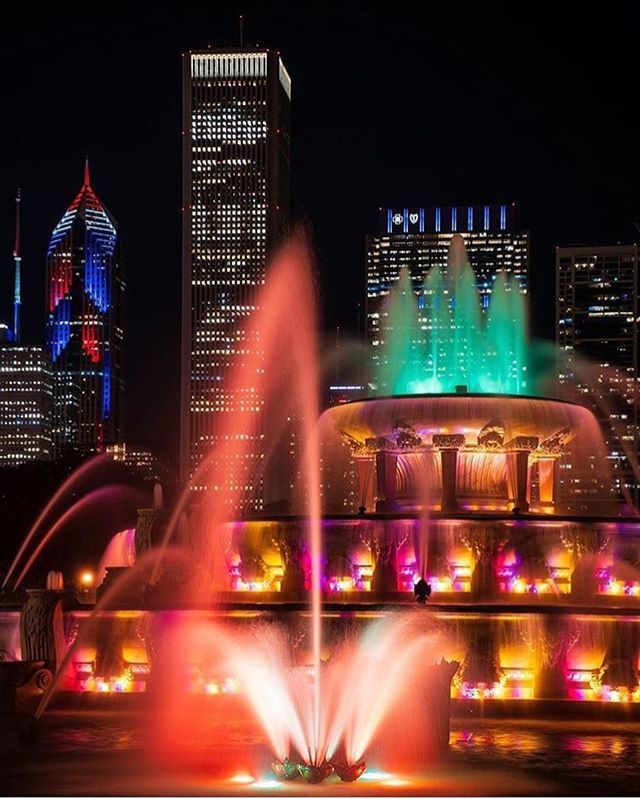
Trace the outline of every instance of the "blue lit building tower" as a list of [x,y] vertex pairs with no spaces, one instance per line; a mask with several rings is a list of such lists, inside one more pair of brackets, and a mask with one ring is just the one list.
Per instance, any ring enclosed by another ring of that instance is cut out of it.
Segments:
[[87,452],[103,450],[109,444],[121,443],[124,439],[124,312],[125,278],[120,252],[117,223],[93,191],[87,162],[81,190],[53,230],[47,254],[47,346],[52,360],[54,391],[53,436],[56,455],[69,448]]

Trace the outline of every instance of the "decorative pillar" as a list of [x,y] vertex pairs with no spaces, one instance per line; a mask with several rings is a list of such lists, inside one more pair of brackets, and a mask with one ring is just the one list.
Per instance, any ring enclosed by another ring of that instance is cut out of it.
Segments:
[[567,686],[568,654],[579,639],[580,633],[579,629],[575,623],[571,621],[571,617],[558,614],[544,614],[540,628],[536,630],[535,639],[529,644],[533,646],[536,663],[535,686],[535,699],[567,699]]
[[457,480],[457,469],[458,451],[464,444],[464,436],[459,434],[435,434],[433,438],[433,447],[440,450],[442,479],[441,510],[447,513],[452,513],[458,511],[456,486]]
[[375,459],[371,457],[357,457],[355,461],[357,469],[359,507],[364,507],[366,511],[374,509],[374,496],[376,487],[375,483],[376,465]]
[[467,639],[467,651],[460,670],[461,682],[475,686],[479,683],[491,686],[500,680],[500,670],[498,625],[501,621],[495,617],[485,617],[480,619],[472,621],[468,628]]
[[286,523],[278,525],[277,537],[274,542],[280,550],[284,565],[284,574],[281,584],[281,593],[289,599],[299,599],[304,596],[305,588],[305,573],[302,565],[303,555],[303,543],[306,539],[305,531],[302,526]]
[[375,563],[371,586],[372,591],[376,594],[382,594],[398,591],[398,571],[397,554],[399,544],[395,530],[390,531],[383,523],[376,522],[372,532],[371,549]]
[[638,687],[639,677],[637,662],[637,655],[640,644],[640,636],[636,624],[626,619],[619,619],[611,624],[610,641],[603,662],[603,673],[601,679],[602,685],[614,690],[627,689],[631,694]]
[[136,556],[139,556],[159,543],[164,533],[164,525],[166,518],[164,511],[156,508],[143,508],[138,510],[138,516],[136,524],[135,541]]
[[538,462],[539,498],[539,503],[542,508],[550,508],[552,512],[555,508],[556,458],[540,458]]
[[379,441],[381,446],[376,453],[376,512],[391,512],[397,509],[396,471],[397,467],[397,452],[386,449],[389,443],[384,438]]
[[518,508],[522,512],[529,511],[528,492],[528,464],[530,452],[537,448],[539,441],[537,437],[523,436],[517,436],[505,445],[508,475],[508,488],[509,494],[508,498],[512,509]]

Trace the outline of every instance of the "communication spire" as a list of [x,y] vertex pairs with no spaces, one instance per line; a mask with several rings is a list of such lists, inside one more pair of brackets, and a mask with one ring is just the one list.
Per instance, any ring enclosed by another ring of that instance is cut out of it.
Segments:
[[85,161],[84,176],[83,187],[90,187],[90,179],[89,158],[86,154]]
[[239,17],[239,32],[240,44],[240,48],[244,48],[244,15],[240,14]]
[[21,293],[21,265],[20,242],[20,213],[21,193],[18,187],[15,201],[16,205],[16,219],[15,242],[13,254],[15,270],[14,285],[14,310],[13,333],[13,339],[15,343],[19,343],[20,339]]

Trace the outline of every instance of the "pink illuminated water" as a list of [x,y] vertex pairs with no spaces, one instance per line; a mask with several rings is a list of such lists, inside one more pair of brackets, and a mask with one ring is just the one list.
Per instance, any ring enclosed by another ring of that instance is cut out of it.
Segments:
[[90,492],[72,505],[63,513],[49,529],[29,557],[14,583],[14,590],[18,589],[29,571],[42,552],[53,538],[71,522],[75,521],[89,510],[94,511],[100,509],[107,512],[111,510],[114,502],[123,503],[130,502],[133,508],[141,500],[141,491],[125,485],[109,485]]
[[9,568],[2,584],[2,588],[6,587],[17,566],[46,519],[53,511],[59,503],[65,497],[87,477],[110,459],[106,454],[102,453],[90,458],[79,466],[63,483],[48,502],[31,527]]
[[[218,413],[213,445],[173,510],[161,545],[148,553],[106,591],[66,657],[60,673],[69,668],[75,650],[84,643],[99,615],[135,585],[149,583],[162,591],[173,563],[180,562],[189,577],[180,588],[180,607],[214,607],[220,592],[231,588],[226,556],[232,522],[240,517],[248,499],[247,487],[256,484],[256,475],[261,469],[266,478],[275,467],[257,464],[252,442],[262,433],[260,403],[265,398],[266,436],[270,430],[283,431],[285,420],[291,422],[304,446],[300,457],[298,491],[304,501],[311,593],[307,635],[310,657],[304,660],[286,628],[261,624],[243,632],[209,616],[169,612],[161,619],[151,618],[149,636],[156,697],[152,737],[169,759],[181,739],[202,722],[191,692],[195,668],[206,691],[208,668],[220,671],[223,678],[233,677],[242,687],[240,696],[260,723],[277,759],[297,754],[305,763],[319,765],[341,751],[347,763],[355,763],[380,734],[383,721],[395,717],[394,730],[405,728],[408,722],[397,715],[419,692],[424,666],[431,666],[439,637],[411,612],[391,617],[372,626],[365,635],[345,638],[327,663],[323,647],[322,600],[322,539],[321,520],[317,318],[313,263],[305,237],[299,233],[277,253],[242,337],[246,342],[259,342],[259,347],[247,346],[229,373],[229,395],[246,398],[233,413]],[[191,548],[186,552],[170,546],[186,506],[193,498],[193,486],[207,486],[210,490],[196,494],[201,500]],[[52,694],[50,690],[38,709],[42,714]],[[426,545],[421,548],[422,565],[426,568]]]
[[284,626],[261,623],[244,630],[211,619],[177,623],[173,629],[164,631],[166,650],[172,654],[163,670],[163,694],[157,708],[156,727],[170,731],[164,744],[168,749],[195,724],[194,715],[188,711],[192,701],[188,693],[175,690],[184,676],[184,664],[192,663],[214,664],[221,673],[238,681],[241,699],[249,705],[255,718],[259,721],[275,756],[281,761],[288,757],[319,763],[338,757],[351,764],[361,761],[384,726],[405,738],[394,743],[394,760],[424,738],[424,728],[431,720],[413,712],[413,705],[421,700],[421,688],[428,680],[427,669],[434,664],[433,653],[442,650],[443,637],[434,627],[428,614],[418,611],[405,611],[395,616],[379,619],[368,627],[364,634],[346,636],[328,660],[321,662],[320,725],[315,733],[317,675],[313,662],[301,662],[292,645],[292,635]]

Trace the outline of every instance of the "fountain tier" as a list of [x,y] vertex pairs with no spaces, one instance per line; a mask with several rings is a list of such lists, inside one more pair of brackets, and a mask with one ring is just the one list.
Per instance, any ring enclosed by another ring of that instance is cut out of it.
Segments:
[[568,402],[531,397],[461,393],[388,397],[352,402],[329,409],[322,416],[323,435],[327,443],[326,488],[339,485],[336,475],[350,469],[346,461],[351,459],[357,485],[356,494],[364,511],[393,512],[426,508],[448,512],[461,510],[532,511],[552,513],[558,509],[558,464],[570,442],[573,452],[597,452],[601,436],[595,419],[587,408]]

